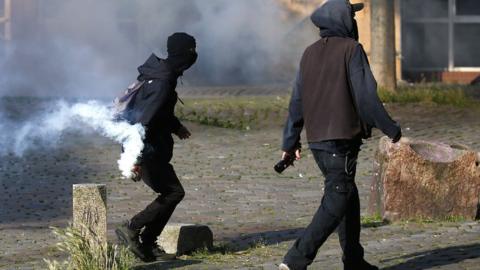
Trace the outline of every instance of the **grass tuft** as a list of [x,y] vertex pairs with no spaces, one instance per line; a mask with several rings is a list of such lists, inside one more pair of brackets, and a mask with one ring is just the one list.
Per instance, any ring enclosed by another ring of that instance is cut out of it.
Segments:
[[204,249],[196,251],[189,255],[184,255],[184,259],[194,259],[198,260],[207,261],[214,264],[222,264],[240,260],[241,262],[242,258],[252,257],[250,256],[260,257],[264,258],[271,257],[274,250],[269,248],[268,247],[264,240],[260,239],[249,244],[249,246],[244,249],[239,249],[227,243],[221,243],[217,246],[215,246],[210,250]]
[[61,229],[52,227],[53,232],[59,240],[57,244],[57,249],[68,254],[69,257],[66,261],[60,262],[53,260],[44,259],[45,262],[49,270],[126,270],[131,269],[134,263],[134,255],[129,252],[126,248],[109,244],[105,247],[98,238],[92,238],[91,240],[87,240],[79,230],[70,226],[65,229]]
[[361,226],[365,228],[378,227],[386,225],[390,224],[389,223],[388,221],[383,219],[381,215],[375,214],[377,215],[369,216],[361,216]]

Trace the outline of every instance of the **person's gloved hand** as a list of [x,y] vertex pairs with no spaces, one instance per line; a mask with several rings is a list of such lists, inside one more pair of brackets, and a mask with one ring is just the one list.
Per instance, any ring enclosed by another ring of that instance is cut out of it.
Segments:
[[141,180],[142,178],[142,173],[141,166],[137,164],[132,168],[132,174],[133,174],[131,178],[132,181],[137,182]]
[[184,126],[182,125],[174,134],[178,136],[180,139],[185,140],[183,139],[188,139],[191,135],[191,134],[188,129]]
[[400,140],[402,136],[402,132],[401,129],[399,129],[397,135],[396,133],[395,137],[392,138],[392,143],[396,143]]

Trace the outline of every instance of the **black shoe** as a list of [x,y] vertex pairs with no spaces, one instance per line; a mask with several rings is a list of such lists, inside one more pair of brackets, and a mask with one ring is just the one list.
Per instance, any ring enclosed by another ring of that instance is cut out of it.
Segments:
[[344,263],[344,270],[378,270],[380,269],[376,266],[370,264],[364,260],[360,261],[362,262],[352,263]]
[[156,260],[156,258],[153,254],[143,247],[139,240],[140,230],[136,230],[129,228],[129,224],[130,223],[126,222],[116,228],[115,232],[120,241],[133,253],[144,262],[152,262]]
[[128,246],[132,244],[136,244],[140,242],[139,241],[140,230],[131,229],[128,220],[120,225],[116,228],[115,232],[118,238],[124,245]]
[[169,261],[177,259],[175,254],[168,254],[156,244],[155,243],[151,243],[149,244],[142,244],[142,248],[146,253],[151,254],[155,257],[157,261]]

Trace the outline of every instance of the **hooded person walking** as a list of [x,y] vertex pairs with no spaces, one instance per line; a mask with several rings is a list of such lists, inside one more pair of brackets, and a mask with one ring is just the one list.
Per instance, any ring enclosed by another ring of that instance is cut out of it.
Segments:
[[399,141],[402,135],[399,125],[389,117],[377,95],[377,86],[362,45],[358,41],[358,31],[354,13],[363,9],[363,4],[352,4],[347,0],[328,0],[311,15],[311,20],[320,30],[321,39],[307,48],[301,60],[289,107],[289,114],[283,136],[283,159],[288,160],[294,157],[300,160],[300,133],[305,126],[308,143],[317,164],[325,178],[324,193],[321,203],[311,222],[284,257],[284,261],[279,266],[279,270],[304,270],[312,263],[319,249],[331,234],[337,229],[343,254],[344,270],[374,270],[379,268],[368,263],[364,258],[364,250],[360,242],[360,204],[355,178],[357,158],[363,139],[369,138],[373,127],[378,128],[395,142]]
[[197,58],[195,38],[185,33],[175,33],[169,37],[167,42],[168,54],[167,59],[160,59],[153,53],[145,63],[138,68],[139,73],[138,81],[144,82],[133,102],[129,118],[132,123],[140,123],[145,127],[146,131],[144,142],[145,146],[138,163],[133,170],[141,175],[142,181],[160,195],[142,211],[116,229],[116,234],[123,243],[128,246],[132,252],[144,261],[149,262],[164,259],[171,259],[175,258],[164,253],[156,244],[156,240],[166,225],[178,203],[183,199],[185,192],[170,162],[173,154],[173,142],[172,134],[176,135],[181,139],[187,139],[191,135],[187,128],[183,126],[174,114],[174,109],[178,99],[176,91],[177,79],[196,62]]

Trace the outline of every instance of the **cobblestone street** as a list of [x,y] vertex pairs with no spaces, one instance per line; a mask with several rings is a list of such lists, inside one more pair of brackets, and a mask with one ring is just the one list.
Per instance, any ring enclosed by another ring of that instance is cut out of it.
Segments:
[[[309,151],[304,150],[304,159],[281,175],[275,173],[272,166],[280,159],[281,126],[260,130],[243,131],[210,127],[187,123],[193,135],[189,141],[176,141],[173,163],[186,191],[186,196],[172,217],[172,222],[207,224],[212,229],[216,243],[227,243],[237,250],[225,258],[214,253],[210,258],[201,259],[197,256],[182,257],[175,263],[151,265],[151,269],[274,269],[299,233],[309,222],[320,202],[322,194],[323,180]],[[95,134],[70,134],[63,135],[61,145],[55,149],[45,148],[26,153],[22,158],[11,156],[0,159],[0,269],[46,269],[42,259],[58,256],[54,246],[56,241],[48,226],[66,226],[72,217],[71,188],[73,183],[106,183],[108,188],[109,241],[116,241],[113,230],[117,224],[133,215],[154,199],[155,195],[143,184],[121,179],[116,167],[116,161],[120,153],[119,146]],[[471,221],[437,222],[404,222],[375,227],[366,226],[362,231],[362,239],[368,260],[386,269],[480,269],[480,223]],[[393,117],[401,123],[405,136],[467,145],[480,152],[480,119],[478,110],[412,104],[387,106]],[[375,136],[363,145],[360,155],[357,179],[362,207],[362,216],[366,214],[372,170],[373,157],[380,134],[376,131]],[[341,269],[341,252],[336,235],[332,235],[317,257],[311,269]]]

